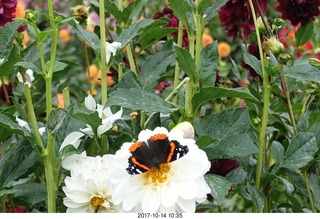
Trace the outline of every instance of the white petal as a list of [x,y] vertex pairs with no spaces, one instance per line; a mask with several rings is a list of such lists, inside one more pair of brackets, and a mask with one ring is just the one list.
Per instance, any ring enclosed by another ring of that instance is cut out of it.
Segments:
[[41,136],[42,136],[46,129],[45,127],[41,127],[40,129],[39,127],[39,132]]
[[179,193],[179,196],[184,199],[192,199],[196,198],[199,192],[199,189],[197,183],[193,180],[183,180],[185,181],[181,181],[180,180],[178,189]]
[[178,199],[177,204],[179,207],[181,212],[190,213],[194,213],[196,209],[195,201],[193,200]]
[[92,126],[87,125],[87,127],[83,129],[80,128],[80,131],[91,137],[94,135],[93,131],[91,127]]
[[61,145],[60,150],[60,151],[65,147],[68,145],[72,145],[76,148],[78,148],[81,141],[82,140],[78,140],[85,135],[83,134],[85,133],[79,132],[73,132],[69,134],[64,140]]
[[90,95],[88,95],[85,99],[85,104],[86,108],[92,111],[96,111],[96,102],[92,96]]
[[31,132],[31,130],[27,122],[18,118],[17,116],[16,119],[16,120],[20,126],[26,129],[27,129],[28,132]]
[[4,58],[0,58],[0,64],[2,64],[5,59]]
[[104,133],[113,127],[113,123],[117,120],[121,118],[122,114],[122,109],[120,110],[116,113],[111,116],[106,118],[102,120],[102,125],[99,126],[97,132],[98,136],[102,135]]
[[176,202],[178,198],[178,184],[174,182],[171,182],[167,185],[161,188],[161,204],[166,207],[172,207]]
[[159,191],[151,186],[149,186],[149,187],[145,189],[141,202],[142,202],[142,208],[143,212],[148,212],[152,213],[157,211],[159,209],[160,205],[160,195]]
[[73,154],[69,156],[64,157],[61,162],[62,167],[67,170],[71,170],[72,169],[76,166],[82,165],[83,162],[87,159],[86,152],[85,150],[84,152],[79,155],[80,154]]

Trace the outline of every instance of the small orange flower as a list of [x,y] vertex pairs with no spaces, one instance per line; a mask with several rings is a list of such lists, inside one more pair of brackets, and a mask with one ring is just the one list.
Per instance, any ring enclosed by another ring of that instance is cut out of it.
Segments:
[[60,29],[59,34],[59,36],[60,40],[64,43],[68,43],[70,40],[70,34],[68,30],[64,28],[62,29]]
[[202,47],[204,47],[213,42],[214,40],[210,33],[210,32],[207,28],[204,32],[202,42]]
[[221,42],[218,44],[219,56],[220,58],[224,58],[229,56],[231,52],[231,48],[229,44],[225,42]]
[[17,2],[17,3],[15,15],[16,18],[24,18],[25,16],[25,9],[26,7],[24,2],[20,0]]
[[64,104],[63,95],[62,93],[57,93],[58,107],[59,108],[64,108]]
[[[101,70],[95,65],[93,64],[89,66],[89,75],[91,83],[96,83],[99,87],[101,84],[101,79],[102,75],[101,74]],[[113,86],[115,82],[114,81],[112,77],[108,75],[107,78],[107,86],[109,87]],[[109,73],[111,73],[110,70]]]
[[23,36],[24,36],[22,42],[22,46],[23,44],[24,48],[26,48],[30,40],[30,38],[29,34],[26,30],[22,32]]

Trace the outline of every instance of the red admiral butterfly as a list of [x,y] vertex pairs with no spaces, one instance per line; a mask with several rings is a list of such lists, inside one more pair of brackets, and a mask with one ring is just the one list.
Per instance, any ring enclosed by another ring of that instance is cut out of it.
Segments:
[[188,153],[188,147],[180,145],[179,141],[173,140],[169,141],[167,134],[155,134],[148,139],[147,142],[143,141],[139,141],[132,144],[129,149],[132,155],[129,159],[129,165],[127,169],[128,173],[132,175],[139,174],[146,172],[153,168],[160,168],[160,164],[167,163],[171,162],[178,159]]

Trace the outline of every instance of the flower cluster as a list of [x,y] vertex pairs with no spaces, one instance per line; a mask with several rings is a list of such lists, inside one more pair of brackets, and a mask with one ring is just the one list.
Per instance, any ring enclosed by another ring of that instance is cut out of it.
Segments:
[[153,130],[145,130],[140,132],[137,143],[128,142],[124,143],[120,150],[114,155],[109,155],[93,157],[86,156],[85,152],[79,155],[72,155],[63,159],[62,164],[63,168],[71,171],[71,176],[65,178],[65,187],[62,188],[66,195],[64,203],[68,208],[68,212],[184,212],[195,212],[196,204],[205,201],[211,190],[204,179],[204,175],[210,168],[210,163],[205,152],[199,149],[194,140],[194,131],[192,126],[189,122],[185,122],[178,125],[170,132],[164,127],[159,127]]

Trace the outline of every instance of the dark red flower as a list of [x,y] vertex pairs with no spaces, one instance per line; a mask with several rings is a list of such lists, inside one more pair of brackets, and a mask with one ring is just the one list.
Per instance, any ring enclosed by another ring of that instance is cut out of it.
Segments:
[[276,10],[282,13],[281,18],[289,20],[292,24],[293,25],[297,25],[300,23],[302,26],[310,21],[315,19],[315,17],[320,15],[320,0],[278,0],[279,5],[276,8]]
[[[221,22],[227,31],[227,35],[235,39],[239,35],[245,39],[246,39],[254,29],[254,24],[248,0],[230,0],[223,6],[222,6],[218,14]],[[262,13],[266,10],[266,0],[258,0],[253,3],[258,2]],[[255,4],[256,13],[259,14],[259,7]]]
[[225,176],[233,170],[239,167],[240,165],[237,161],[230,159],[217,159],[215,160],[211,160],[211,165],[210,169],[208,173],[214,174],[222,176]]
[[7,91],[8,96],[11,96],[12,94],[12,83],[8,83],[10,84],[4,85],[2,84],[0,87],[0,98],[3,102],[4,104],[11,105],[11,103],[9,99],[7,99],[6,93]]
[[15,16],[14,14],[16,10],[17,0],[0,0],[0,26],[4,26],[7,23],[12,21]]
[[[169,8],[165,7],[161,12],[157,12],[154,16],[153,18],[156,19],[163,18],[161,17],[166,17],[170,19],[167,25],[163,26],[166,27],[176,27],[176,29],[179,25],[179,21],[178,18],[173,15],[173,11]],[[188,47],[189,43],[189,42],[186,29],[184,29],[183,32],[182,47],[184,48]],[[178,35],[178,31],[176,31],[172,33],[172,34],[176,39]]]

